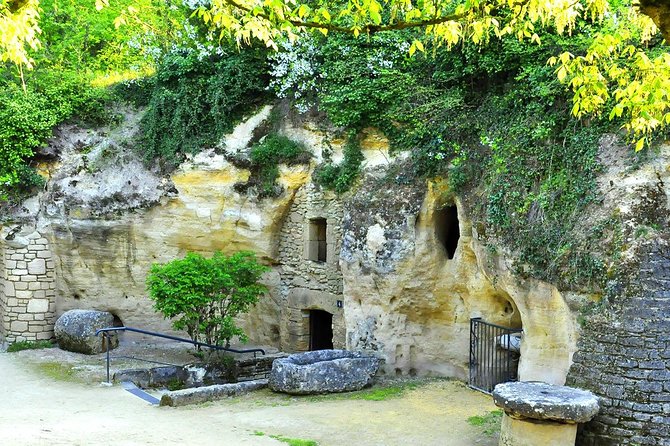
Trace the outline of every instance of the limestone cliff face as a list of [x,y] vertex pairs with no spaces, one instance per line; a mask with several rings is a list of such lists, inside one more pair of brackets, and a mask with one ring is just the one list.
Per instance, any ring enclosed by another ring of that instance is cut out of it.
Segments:
[[[356,349],[367,349],[379,352],[386,360],[386,372],[397,374],[429,374],[467,378],[469,358],[470,319],[475,317],[504,326],[525,329],[520,373],[521,379],[538,379],[558,383],[564,382],[576,341],[574,315],[559,292],[546,283],[515,281],[501,257],[492,256],[473,237],[472,226],[458,201],[450,198],[445,183],[435,182],[427,184],[391,185],[380,176],[368,175],[363,185],[345,206],[345,228],[342,260],[348,347]],[[442,242],[444,231],[458,231],[456,249],[452,256]],[[444,227],[448,224],[440,217],[444,209],[455,207],[458,213],[458,226]]]
[[[46,238],[53,258],[56,315],[75,307],[111,311],[126,325],[169,331],[169,323],[154,312],[145,290],[145,278],[152,263],[169,261],[190,251],[201,252],[251,250],[274,268],[265,278],[270,294],[241,322],[253,342],[294,350],[310,348],[310,312],[317,310],[332,313],[334,346],[372,350],[385,359],[387,374],[428,375],[467,377],[470,319],[478,316],[489,322],[525,330],[520,378],[563,383],[577,341],[574,314],[559,291],[544,282],[517,280],[507,268],[504,256],[490,252],[480,244],[461,203],[450,194],[445,182],[406,181],[404,177],[388,178],[391,159],[386,138],[374,129],[365,129],[361,139],[365,160],[365,176],[355,191],[341,198],[311,183],[311,171],[324,155],[324,133],[311,123],[284,122],[281,128],[290,138],[304,142],[314,153],[311,165],[280,168],[283,193],[274,199],[258,199],[253,192],[237,193],[234,184],[247,181],[251,172],[233,165],[213,149],[192,157],[167,178],[149,169],[125,146],[136,136],[139,114],[128,113],[126,123],[117,129],[90,131],[68,128],[52,142],[60,153],[59,162],[43,167],[50,178],[45,192],[27,202],[17,220]],[[222,143],[226,150],[244,155],[271,112],[268,106],[241,124]],[[312,222],[324,222],[326,258],[311,258]],[[341,144],[334,141],[332,159],[341,158]]]
[[[190,251],[209,253],[218,250],[229,253],[240,250],[251,250],[271,265],[276,261],[279,229],[296,193],[309,177],[309,166],[282,168],[280,180],[285,192],[275,200],[262,200],[234,191],[234,184],[248,180],[249,171],[237,168],[211,150],[201,153],[182,165],[169,177],[162,177],[144,167],[132,152],[123,146],[122,141],[133,138],[137,128],[138,115],[129,114],[125,124],[118,130],[83,131],[73,128],[54,141],[61,153],[59,162],[48,167],[50,176],[46,192],[33,200],[20,217],[28,225],[32,224],[48,239],[55,263],[56,291],[56,310],[58,314],[73,308],[91,308],[114,312],[126,325],[169,331],[169,323],[154,313],[151,301],[146,297],[145,282],[148,270],[153,262],[167,262]],[[253,341],[275,345],[278,338],[278,306],[275,290],[279,280],[277,272],[273,271],[264,278],[271,290],[270,296],[258,305],[246,322],[255,334]],[[243,143],[254,127],[241,125],[231,137],[231,145]]]

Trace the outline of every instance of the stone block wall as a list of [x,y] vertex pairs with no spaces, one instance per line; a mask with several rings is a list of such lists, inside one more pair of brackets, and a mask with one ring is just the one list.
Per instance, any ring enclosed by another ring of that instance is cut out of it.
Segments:
[[639,275],[627,289],[631,293],[622,293],[609,307],[596,310],[601,313],[590,319],[581,337],[568,378],[568,385],[589,389],[600,397],[601,411],[594,420],[583,427],[579,435],[577,444],[585,446],[648,445],[670,446],[670,247],[666,241],[657,241],[640,255]]
[[47,340],[53,338],[53,326],[55,322],[55,284],[54,263],[47,239],[34,230],[26,234],[21,233],[8,235],[3,242],[1,255],[2,267],[0,282],[0,333],[6,342]]
[[[344,309],[336,303],[342,300],[343,279],[339,264],[342,235],[341,225],[343,213],[342,203],[334,193],[322,190],[312,183],[308,183],[297,192],[293,205],[285,219],[281,231],[279,249],[282,305],[280,329],[281,335],[281,349],[288,351],[304,351],[309,349],[309,310],[323,310],[333,315],[333,340],[334,348],[345,348],[345,336]],[[312,260],[314,231],[310,231],[310,226],[316,220],[326,220],[326,252],[325,261]]]

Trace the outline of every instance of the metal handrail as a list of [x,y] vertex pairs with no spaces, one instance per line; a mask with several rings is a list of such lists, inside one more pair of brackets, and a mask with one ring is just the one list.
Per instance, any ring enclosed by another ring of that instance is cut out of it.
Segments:
[[264,350],[259,348],[243,350],[241,350],[213,345],[188,339],[151,331],[130,327],[121,326],[123,327],[109,327],[96,330],[96,336],[100,335],[101,332],[106,339],[106,361],[107,383],[110,383],[110,332],[123,331],[128,331],[176,341],[191,344],[200,347],[205,347],[219,351],[226,351],[234,353],[254,353],[254,357],[257,352],[263,355],[266,354]]

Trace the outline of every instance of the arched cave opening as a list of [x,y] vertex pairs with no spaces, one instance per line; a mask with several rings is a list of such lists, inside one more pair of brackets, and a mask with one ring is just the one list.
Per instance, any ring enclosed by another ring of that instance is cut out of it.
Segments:
[[310,310],[309,313],[310,323],[309,350],[311,351],[329,349],[333,348],[332,314],[322,310]]
[[435,211],[434,218],[435,235],[438,240],[446,252],[448,259],[453,259],[457,248],[460,235],[460,231],[457,207],[453,205]]

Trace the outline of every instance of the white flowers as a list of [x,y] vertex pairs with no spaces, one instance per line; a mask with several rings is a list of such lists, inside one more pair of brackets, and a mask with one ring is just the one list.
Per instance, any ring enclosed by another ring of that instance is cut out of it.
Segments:
[[303,114],[316,105],[316,97],[319,87],[319,79],[323,78],[321,71],[321,64],[318,58],[319,52],[313,38],[308,35],[304,35],[295,42],[284,41],[279,44],[280,50],[268,56],[271,67],[270,74],[272,78],[270,82],[269,88],[274,89],[278,97],[293,99],[295,108]]

